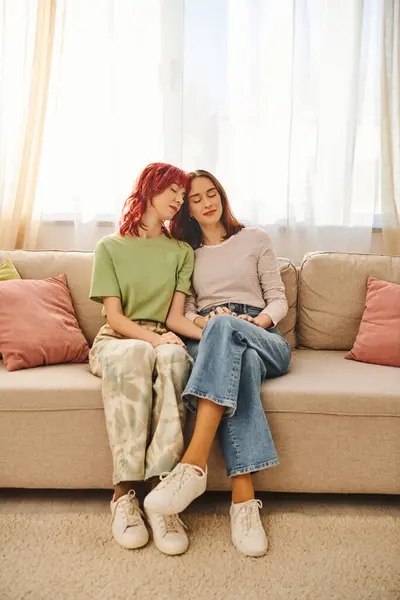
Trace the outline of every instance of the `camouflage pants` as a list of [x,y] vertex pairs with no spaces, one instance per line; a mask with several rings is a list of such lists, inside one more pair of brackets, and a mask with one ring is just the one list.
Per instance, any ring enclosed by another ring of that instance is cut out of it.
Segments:
[[[125,338],[114,331],[106,324],[100,330],[93,344],[89,357],[89,363],[92,374],[102,378],[102,392],[108,436],[113,458],[113,485],[123,481],[135,481],[144,480],[172,470],[182,456],[184,444],[183,436],[184,408],[181,395],[189,376],[193,361],[186,351],[178,345],[163,344],[155,348],[148,342]],[[148,321],[136,321],[143,327],[161,334],[167,332],[163,325]]]

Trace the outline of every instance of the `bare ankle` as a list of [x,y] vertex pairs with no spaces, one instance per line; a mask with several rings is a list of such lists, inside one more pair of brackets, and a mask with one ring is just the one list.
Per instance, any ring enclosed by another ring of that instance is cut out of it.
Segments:
[[246,502],[255,498],[255,496],[254,491],[253,493],[241,494],[232,494],[232,503],[235,504]]
[[134,489],[135,482],[130,481],[132,482],[121,482],[114,487],[114,493],[113,500],[114,502],[118,500],[121,497],[127,494],[128,494],[129,490]]
[[200,459],[200,460],[194,457],[187,456],[184,456],[180,462],[182,463],[180,464],[189,464],[200,468],[204,471],[206,469],[207,461],[206,459]]
[[248,500],[254,499],[255,495],[254,488],[252,483],[252,479],[250,474],[244,474],[242,475],[234,476],[231,481],[232,483],[232,502],[235,504],[250,501]]

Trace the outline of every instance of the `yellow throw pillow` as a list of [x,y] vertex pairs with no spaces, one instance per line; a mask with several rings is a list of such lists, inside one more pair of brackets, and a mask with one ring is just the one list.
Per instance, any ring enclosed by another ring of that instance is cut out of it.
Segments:
[[[4,263],[0,264],[0,281],[14,280],[21,279],[21,278],[17,270],[11,260],[6,259]],[[3,358],[0,352],[0,360]]]
[[6,259],[4,263],[0,264],[0,281],[14,280],[21,279],[21,278],[17,270],[11,260],[7,259]]

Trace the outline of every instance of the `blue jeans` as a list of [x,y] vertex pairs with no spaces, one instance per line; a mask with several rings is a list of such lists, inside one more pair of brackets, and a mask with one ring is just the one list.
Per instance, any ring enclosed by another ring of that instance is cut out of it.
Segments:
[[[277,377],[287,372],[290,362],[290,346],[274,327],[266,330],[231,315],[217,315],[206,324],[201,341],[187,340],[187,351],[196,360],[182,397],[185,404],[192,412],[196,412],[197,398],[205,398],[227,408],[219,425],[218,434],[229,477],[258,471],[280,464],[260,397],[260,386],[265,379]],[[238,314],[248,314],[254,317],[260,313],[260,308],[233,303],[221,305]],[[216,307],[202,310],[203,317]]]

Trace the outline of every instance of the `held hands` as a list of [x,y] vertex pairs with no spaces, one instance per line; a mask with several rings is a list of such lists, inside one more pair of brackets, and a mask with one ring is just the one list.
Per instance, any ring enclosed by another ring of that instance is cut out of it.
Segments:
[[206,323],[212,318],[216,316],[217,315],[227,314],[228,315],[237,316],[235,312],[230,311],[227,307],[218,307],[214,310],[216,311],[211,311],[208,315],[204,317]]
[[184,349],[186,347],[184,343],[177,335],[172,332],[166,332],[168,333],[160,334],[162,335],[157,334],[157,338],[152,342],[153,347],[155,348],[160,345],[165,344],[175,344],[180,346]]
[[242,315],[238,315],[238,318],[248,321],[253,324],[264,329],[267,329],[273,326],[273,322],[269,316],[265,314],[261,314],[254,318],[248,315],[244,314]]
[[235,316],[243,320],[245,320],[255,325],[264,329],[270,328],[273,324],[272,320],[269,316],[265,314],[261,314],[256,317],[252,317],[246,314],[238,315],[230,310],[226,307],[217,307],[214,311],[210,312],[205,318],[205,322],[206,324],[209,320],[217,315],[224,314]]

